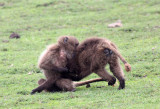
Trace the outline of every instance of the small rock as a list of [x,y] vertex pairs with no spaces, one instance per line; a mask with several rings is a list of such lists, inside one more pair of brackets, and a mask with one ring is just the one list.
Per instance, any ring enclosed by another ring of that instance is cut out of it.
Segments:
[[8,40],[2,40],[3,43],[8,43],[10,41]]
[[116,22],[108,25],[108,29],[109,28],[122,27],[123,26],[121,22],[121,20],[119,20]]
[[156,29],[160,28],[160,26],[154,26],[154,29]]
[[15,65],[12,64],[8,67],[13,67]]
[[32,73],[33,72],[29,72],[28,75],[31,75]]
[[153,47],[152,50],[155,50],[155,47]]
[[20,38],[20,35],[16,33],[12,33],[10,36],[11,39],[16,38],[16,39]]

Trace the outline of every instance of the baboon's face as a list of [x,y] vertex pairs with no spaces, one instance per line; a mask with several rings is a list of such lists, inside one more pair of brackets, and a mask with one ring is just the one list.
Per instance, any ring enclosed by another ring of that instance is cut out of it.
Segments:
[[79,44],[79,42],[75,37],[71,36],[63,36],[63,38],[62,36],[60,40],[59,38],[59,43],[65,47],[67,54],[67,58],[72,59],[70,58],[74,58],[72,57],[75,56],[77,49],[77,48]]
[[67,48],[68,50],[72,51],[76,51],[77,48],[79,44],[78,40],[74,37],[68,37]]

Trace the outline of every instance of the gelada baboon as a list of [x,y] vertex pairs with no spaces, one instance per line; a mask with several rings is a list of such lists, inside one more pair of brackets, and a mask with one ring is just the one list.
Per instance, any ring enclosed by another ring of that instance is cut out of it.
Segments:
[[[114,85],[116,81],[115,77],[119,80],[120,84],[118,89],[122,89],[125,88],[125,80],[123,71],[120,65],[119,58],[125,65],[125,70],[128,71],[126,72],[131,71],[131,66],[127,62],[121,55],[118,50],[115,44],[110,41],[106,39],[100,38],[89,38],[80,44],[77,49],[77,55],[70,61],[69,61],[67,67],[68,65],[69,72],[67,73],[62,73],[62,77],[65,78],[65,82],[63,79],[59,80],[56,81],[56,86],[63,90],[65,89],[65,90],[69,91],[69,87],[68,89],[69,86],[71,90],[75,88],[75,82],[71,82],[74,81],[78,81],[86,77],[92,73],[93,72],[100,76],[102,79],[99,78],[98,81],[103,80],[108,81],[108,85]],[[108,63],[110,67],[110,71],[112,72],[114,76],[111,76],[105,69],[105,67]]]
[[[83,85],[87,83],[87,82],[82,83],[74,82],[72,81],[78,81],[86,77],[92,73],[93,72],[100,76],[101,78],[90,80],[88,83],[90,82],[103,81],[103,80],[108,81],[108,85],[114,85],[116,81],[115,77],[119,80],[120,84],[118,89],[122,89],[125,88],[125,83],[124,74],[119,62],[119,58],[125,65],[125,70],[128,71],[126,72],[131,71],[131,66],[125,60],[121,55],[117,49],[117,47],[110,41],[106,39],[100,38],[89,38],[80,44],[77,49],[77,53],[74,58],[73,58],[69,61],[68,62],[67,67],[69,71],[68,73],[63,72],[61,75],[62,78],[57,80],[55,83],[55,85],[53,85],[52,90],[56,90],[58,86],[59,90],[68,91],[70,91],[75,89],[75,87],[80,86],[79,84]],[[110,67],[110,70],[113,74],[116,77],[111,76],[105,69],[105,67],[108,63]],[[43,82],[43,79],[42,81],[40,84],[44,83]]]
[[[77,39],[75,37],[71,36],[63,36],[59,38],[58,43],[59,44],[53,44],[48,47],[41,55],[38,62],[38,67],[43,70],[44,74],[46,78],[46,80],[44,79],[40,79],[38,83],[41,84],[40,86],[32,90],[31,94],[33,94],[37,92],[41,92],[41,91],[46,89],[47,90],[52,90],[52,84],[58,79],[60,79],[61,75],[61,73],[65,72],[66,74],[68,71],[67,67],[66,69],[67,61],[74,57],[75,53],[76,53],[76,49],[79,43]],[[43,84],[40,83],[44,82],[43,83]]]
[[[122,56],[119,52],[115,44],[110,41],[106,39],[100,38],[90,38],[88,39],[82,43],[80,45],[78,48],[78,63],[80,67],[81,71],[81,72],[78,76],[79,79],[81,79],[87,76],[93,72],[100,76],[101,77],[105,80],[108,81],[108,85],[112,85],[115,84],[116,80],[115,77],[119,80],[120,84],[119,89],[121,89],[125,88],[125,83],[124,74],[119,62],[119,61],[118,57],[125,65],[125,69],[127,72],[131,70],[131,67],[127,62]],[[108,63],[110,67],[110,70],[113,74],[116,77],[111,76],[105,69],[105,67]]]

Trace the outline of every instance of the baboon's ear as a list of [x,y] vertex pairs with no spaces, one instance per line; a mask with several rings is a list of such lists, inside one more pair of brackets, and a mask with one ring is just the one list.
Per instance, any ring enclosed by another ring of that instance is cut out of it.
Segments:
[[67,43],[68,39],[68,37],[65,37],[63,41],[65,43]]

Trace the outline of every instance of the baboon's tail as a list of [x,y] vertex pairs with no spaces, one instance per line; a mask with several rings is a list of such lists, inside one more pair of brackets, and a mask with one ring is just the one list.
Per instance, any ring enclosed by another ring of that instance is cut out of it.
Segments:
[[119,52],[119,51],[114,48],[111,46],[110,48],[120,59],[124,64],[125,65],[125,69],[127,72],[131,71],[131,66],[122,56]]
[[93,79],[79,82],[73,82],[73,83],[75,86],[76,87],[89,84],[90,83],[102,81],[106,81],[104,79],[100,78],[95,78],[97,79]]

